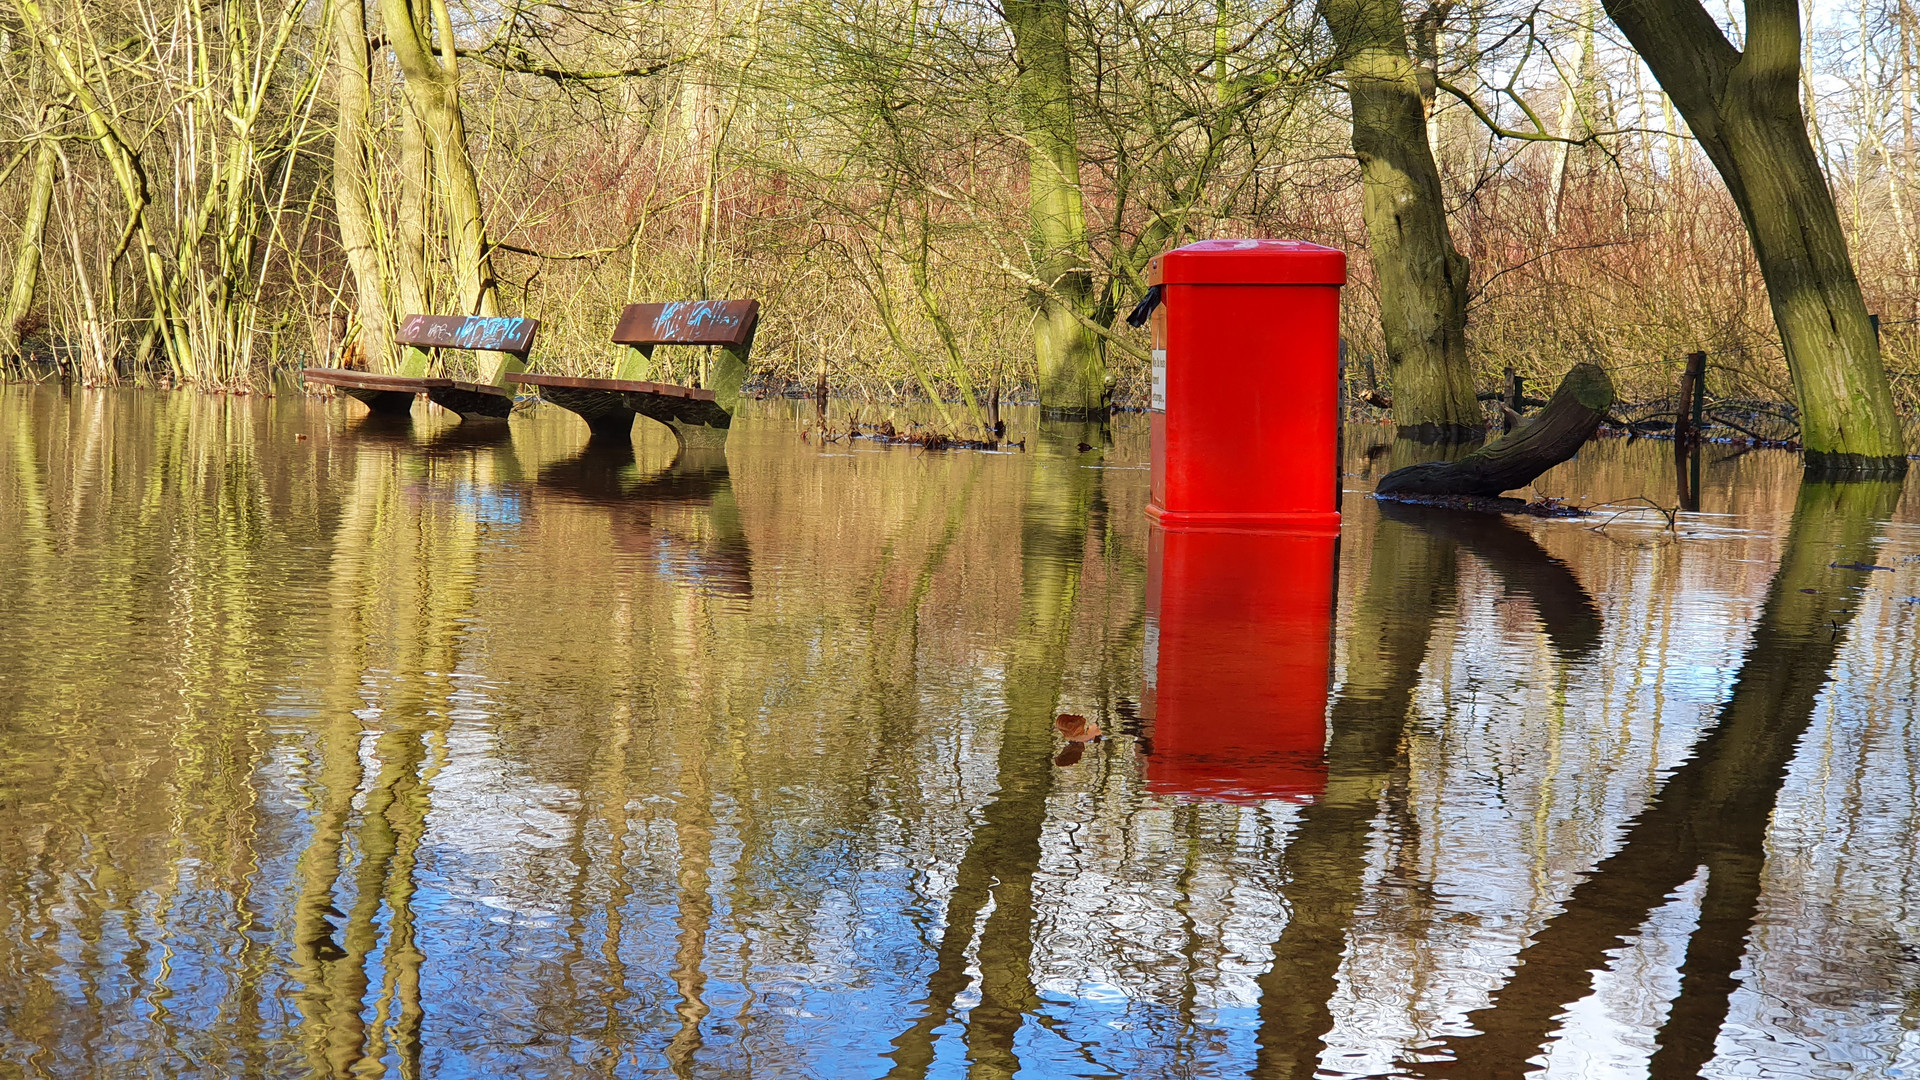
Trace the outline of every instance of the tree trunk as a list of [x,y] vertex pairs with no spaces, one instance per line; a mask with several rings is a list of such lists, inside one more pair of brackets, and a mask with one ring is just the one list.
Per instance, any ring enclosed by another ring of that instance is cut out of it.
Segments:
[[1015,43],[1021,123],[1029,146],[1031,239],[1037,276],[1052,291],[1036,294],[1035,349],[1039,393],[1043,418],[1075,420],[1103,417],[1107,410],[1104,358],[1097,337],[1082,320],[1092,318],[1096,301],[1090,268],[1091,256],[1081,192],[1068,43],[1068,12],[1065,0],[1008,0],[1003,10]]
[[[429,205],[430,164],[427,141],[423,124],[410,105],[402,105],[399,145],[399,192],[395,228],[397,239],[394,251],[393,291],[399,310],[389,316],[433,312],[435,308],[427,277],[426,244]],[[427,351],[409,345],[401,351],[399,374],[419,377],[428,374],[431,358]]]
[[1334,39],[1348,83],[1352,116],[1352,142],[1362,170],[1364,218],[1379,288],[1382,324],[1392,382],[1393,415],[1401,435],[1432,441],[1472,440],[1483,436],[1483,422],[1473,386],[1465,339],[1468,260],[1455,250],[1448,231],[1438,171],[1428,139],[1420,83],[1408,46],[1399,0],[1324,0],[1320,10]]
[[1597,73],[1594,65],[1595,8],[1592,0],[1583,0],[1579,33],[1581,44],[1581,56],[1575,78],[1566,84],[1558,132],[1561,141],[1553,147],[1554,156],[1549,183],[1547,225],[1549,236],[1557,233],[1572,145],[1571,140],[1577,122],[1584,136],[1594,131],[1593,108]]
[[1904,442],[1887,379],[1833,199],[1812,144],[1800,102],[1801,33],[1795,0],[1747,0],[1745,51],[1736,50],[1698,0],[1605,0],[1606,9],[1667,91],[1728,186],[1747,226],[1781,336],[1801,413],[1802,440],[1810,470],[1851,472],[1903,472],[1906,466]]
[[[492,271],[477,180],[467,148],[459,91],[459,73],[451,22],[444,4],[436,0],[430,5],[441,47],[439,57],[434,55],[414,7],[417,0],[379,0],[391,46],[402,73],[408,105],[433,158],[448,229],[458,313],[469,315],[498,315],[496,288]],[[493,371],[482,370],[481,381],[496,382],[506,354],[481,354],[492,357]]]
[[1544,472],[1575,454],[1602,422],[1615,397],[1611,380],[1604,370],[1593,364],[1579,364],[1570,372],[1543,409],[1509,435],[1454,462],[1434,462],[1409,466],[1391,472],[1376,485],[1377,495],[1409,495],[1498,497],[1504,491],[1526,486]]
[[21,327],[30,314],[37,292],[45,227],[50,211],[58,161],[57,149],[53,140],[42,138],[35,148],[34,165],[20,238],[16,250],[11,286],[5,311],[0,317],[0,360],[10,360],[20,355]]
[[368,110],[371,91],[369,44],[365,25],[364,0],[338,0],[335,15],[335,57],[338,73],[332,188],[341,244],[354,279],[361,347],[369,371],[393,372],[392,341],[394,321],[389,302],[388,281],[384,273],[369,184]]

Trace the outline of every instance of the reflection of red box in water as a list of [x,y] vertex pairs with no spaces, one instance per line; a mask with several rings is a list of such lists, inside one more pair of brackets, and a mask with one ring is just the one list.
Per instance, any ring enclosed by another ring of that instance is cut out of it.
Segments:
[[1330,669],[1337,536],[1151,529],[1150,541],[1147,674],[1140,715],[1149,722],[1152,743],[1147,765],[1148,788],[1155,793],[1220,799],[1313,798],[1325,789],[1324,749]]
[[1161,286],[1161,305],[1153,312],[1152,494],[1148,513],[1167,526],[1224,526],[1338,531],[1339,483],[1337,470],[1339,299],[1346,272],[1344,252],[1312,244],[1281,240],[1208,240],[1163,253],[1149,264],[1149,284]]

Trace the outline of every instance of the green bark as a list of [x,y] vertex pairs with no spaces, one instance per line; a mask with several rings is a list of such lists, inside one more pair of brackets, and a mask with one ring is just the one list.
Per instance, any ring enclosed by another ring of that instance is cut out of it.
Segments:
[[1399,0],[1323,0],[1320,11],[1333,37],[1348,85],[1352,122],[1352,143],[1363,174],[1363,211],[1376,278],[1388,364],[1392,377],[1393,417],[1401,435],[1429,441],[1472,440],[1484,435],[1484,422],[1475,396],[1465,337],[1469,261],[1453,247],[1446,219],[1439,175],[1428,137],[1424,104]]
[[337,0],[334,23],[337,107],[333,159],[332,189],[341,245],[355,282],[355,302],[360,324],[360,343],[369,371],[392,370],[393,316],[374,217],[370,186],[368,113],[370,97],[370,59],[363,0]]
[[[402,108],[399,142],[399,187],[394,255],[394,294],[400,309],[392,315],[434,312],[427,277],[426,248],[430,166],[427,140],[421,121],[411,108]],[[433,358],[427,350],[409,346],[401,351],[399,374],[422,377],[429,372]]]
[[1862,472],[1905,472],[1904,442],[1890,387],[1831,193],[1812,144],[1801,105],[1801,31],[1796,0],[1747,0],[1745,51],[1736,49],[1697,0],[1605,0],[1606,9],[1665,89],[1727,185],[1747,227],[1781,337],[1800,410],[1801,436],[1809,468]]
[[1088,326],[1097,302],[1091,271],[1091,255],[1079,176],[1080,164],[1068,38],[1068,9],[1064,0],[1009,0],[1003,8],[1015,45],[1021,127],[1029,149],[1029,184],[1031,241],[1037,276],[1047,289],[1035,291],[1035,354],[1042,416],[1051,419],[1081,420],[1102,418],[1107,411],[1105,362],[1097,335]]
[[0,359],[11,359],[20,353],[20,327],[30,314],[37,292],[45,227],[49,215],[58,161],[57,149],[52,139],[41,139],[35,149],[34,164],[20,237],[16,248],[11,286],[5,311],[0,316]]
[[[390,44],[402,73],[409,114],[417,129],[403,128],[403,141],[417,136],[430,152],[447,222],[457,307],[460,314],[490,316],[499,314],[477,178],[468,152],[459,92],[459,71],[450,18],[443,2],[430,5],[441,47],[436,57],[417,8],[418,0],[379,0]],[[481,381],[495,382],[518,363],[504,354],[480,354],[493,360],[483,363]]]

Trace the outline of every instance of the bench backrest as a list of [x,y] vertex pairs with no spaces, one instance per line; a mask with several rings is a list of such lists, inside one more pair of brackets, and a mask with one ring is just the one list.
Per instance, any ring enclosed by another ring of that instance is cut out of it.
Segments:
[[752,339],[759,312],[759,301],[749,300],[694,301],[631,304],[624,309],[612,337],[613,343],[632,346],[677,345],[717,345],[743,352]]
[[398,344],[423,349],[481,350],[506,353],[523,358],[530,352],[539,323],[533,319],[509,317],[469,317],[410,314],[403,317],[395,339]]

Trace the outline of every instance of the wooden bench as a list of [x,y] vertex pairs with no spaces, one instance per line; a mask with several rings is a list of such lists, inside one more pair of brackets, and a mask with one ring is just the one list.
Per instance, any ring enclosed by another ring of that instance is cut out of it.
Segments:
[[[683,446],[690,441],[708,446],[723,443],[745,379],[759,312],[757,300],[731,300],[632,304],[623,310],[611,340],[629,348],[610,378],[601,379],[519,373],[507,374],[507,382],[538,387],[542,398],[582,416],[596,437],[630,439],[635,416],[646,416],[667,426]],[[710,367],[709,388],[694,388],[648,381],[643,377],[652,373],[652,354],[658,345],[718,346],[718,354]]]
[[[426,393],[430,400],[467,418],[504,418],[510,414],[514,398],[505,380],[523,368],[539,325],[537,320],[508,317],[465,317],[410,314],[404,317],[394,340],[406,349],[400,374],[383,374],[332,368],[305,368],[302,373],[307,383],[328,385],[363,402],[373,413],[404,414],[411,409],[416,394]],[[474,382],[427,376],[433,350],[454,349],[502,353],[486,381]]]

